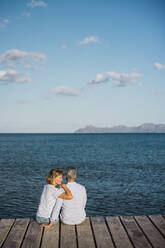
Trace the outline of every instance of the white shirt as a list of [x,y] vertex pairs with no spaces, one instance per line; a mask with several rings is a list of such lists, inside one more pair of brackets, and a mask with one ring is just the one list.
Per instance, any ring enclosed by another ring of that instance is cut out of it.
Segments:
[[54,206],[59,195],[63,193],[64,192],[63,189],[59,189],[52,185],[48,184],[47,183],[44,187],[40,200],[40,202],[37,213],[37,216],[46,218],[50,218],[52,220],[56,220],[51,218],[51,216],[53,211]]
[[72,225],[79,224],[84,221],[86,217],[85,208],[86,203],[87,199],[86,191],[85,187],[75,182],[70,182],[66,184],[67,186],[70,190],[72,194],[73,198],[74,199],[68,200],[63,200],[59,198],[58,199],[56,203],[52,214],[53,218],[57,218],[58,217],[61,206],[62,206],[62,210],[60,216],[61,220],[63,223]]

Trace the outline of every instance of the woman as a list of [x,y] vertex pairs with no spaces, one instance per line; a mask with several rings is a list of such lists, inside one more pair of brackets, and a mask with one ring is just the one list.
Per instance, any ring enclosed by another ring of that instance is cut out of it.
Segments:
[[[68,200],[72,199],[72,195],[70,191],[65,184],[62,184],[62,172],[60,169],[56,168],[54,169],[53,169],[47,174],[46,179],[47,184],[44,187],[40,200],[40,205],[39,205],[36,217],[37,222],[43,227],[50,227],[58,222],[58,216],[56,216],[56,214],[53,210],[54,207],[56,202],[57,198],[67,199]],[[59,184],[61,188],[59,189],[55,187]]]

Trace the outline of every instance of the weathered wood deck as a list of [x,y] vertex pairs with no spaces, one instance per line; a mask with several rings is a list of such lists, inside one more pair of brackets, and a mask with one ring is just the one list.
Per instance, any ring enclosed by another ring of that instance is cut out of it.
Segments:
[[153,215],[151,216],[136,216],[102,217],[93,217],[87,218],[83,224],[79,225],[71,226],[60,223],[49,229],[42,228],[33,220],[27,218],[25,219],[0,219],[0,247],[5,248],[46,248],[118,248],[165,248],[165,216],[161,215]]

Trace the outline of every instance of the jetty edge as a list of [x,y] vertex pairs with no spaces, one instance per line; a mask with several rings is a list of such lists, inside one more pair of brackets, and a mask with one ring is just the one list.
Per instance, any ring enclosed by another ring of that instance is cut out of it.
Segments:
[[66,225],[60,222],[49,229],[40,227],[38,223],[33,219],[27,218],[5,219],[0,219],[0,247],[3,248],[71,248],[165,248],[165,215],[150,215],[148,216],[107,216],[87,217],[83,223],[79,225]]

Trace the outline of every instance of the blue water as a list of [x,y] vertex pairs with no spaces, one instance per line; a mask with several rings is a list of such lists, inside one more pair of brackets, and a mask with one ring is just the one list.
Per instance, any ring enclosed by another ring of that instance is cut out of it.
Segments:
[[86,211],[88,216],[95,216],[101,215],[105,216],[112,215],[136,215],[165,214],[165,134],[0,134],[0,218],[34,217],[38,206],[41,192],[45,183],[45,175],[51,169],[57,167],[63,170],[68,166],[73,166],[77,168],[78,177],[76,181],[86,186],[88,197]]

